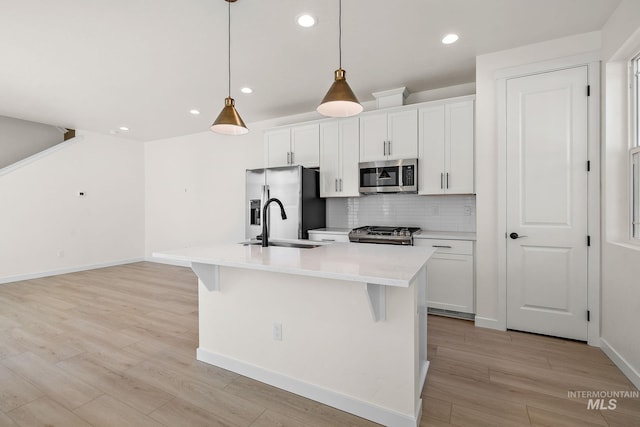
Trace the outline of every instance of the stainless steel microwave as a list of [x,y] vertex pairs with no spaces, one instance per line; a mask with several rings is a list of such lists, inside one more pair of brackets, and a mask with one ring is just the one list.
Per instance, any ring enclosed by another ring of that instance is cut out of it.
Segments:
[[359,191],[364,194],[385,193],[417,193],[417,159],[405,159],[398,160],[367,162],[361,162],[359,165]]

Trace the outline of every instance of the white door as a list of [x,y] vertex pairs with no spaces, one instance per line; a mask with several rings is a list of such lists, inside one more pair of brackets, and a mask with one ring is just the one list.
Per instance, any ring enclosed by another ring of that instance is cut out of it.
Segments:
[[360,162],[367,162],[372,161],[385,160],[386,156],[387,126],[387,113],[376,113],[376,114],[361,115],[359,122],[360,126]]
[[419,113],[420,132],[418,174],[420,176],[418,189],[420,194],[444,194],[445,190],[444,187],[445,135],[445,105],[438,105],[420,108]]
[[320,193],[321,197],[335,197],[339,190],[338,185],[340,152],[339,126],[337,121],[331,121],[320,124]]
[[310,168],[319,167],[319,124],[312,124],[310,125],[297,126],[291,128],[291,150],[293,158],[291,160],[291,164],[304,166]]
[[340,163],[339,184],[341,197],[359,197],[359,170],[358,166],[359,160],[359,122],[358,118],[339,120],[340,157]]
[[388,114],[387,155],[388,159],[406,159],[417,158],[418,154],[418,115],[415,109],[405,111],[393,112]]
[[585,66],[507,80],[506,169],[507,209],[507,328],[581,340],[587,339],[587,138],[587,67]]
[[290,131],[288,128],[279,130],[267,132],[265,134],[265,138],[267,153],[267,163],[268,167],[288,166],[290,162]]
[[470,100],[446,105],[446,114],[445,127],[447,134],[445,149],[445,186],[447,194],[472,194],[474,190],[474,102]]

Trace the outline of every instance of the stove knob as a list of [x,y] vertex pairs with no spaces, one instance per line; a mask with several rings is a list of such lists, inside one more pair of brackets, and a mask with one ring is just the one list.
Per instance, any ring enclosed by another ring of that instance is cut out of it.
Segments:
[[403,234],[405,235],[403,236],[410,236],[410,231],[408,230],[404,230]]
[[394,230],[393,232],[393,236],[398,236],[399,234],[398,230]]

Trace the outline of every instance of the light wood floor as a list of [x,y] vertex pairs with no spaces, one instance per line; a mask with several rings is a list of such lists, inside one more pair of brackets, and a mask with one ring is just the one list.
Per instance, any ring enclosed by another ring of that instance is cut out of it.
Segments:
[[[371,422],[194,360],[197,343],[197,289],[195,276],[189,269],[146,263],[139,263],[0,286],[0,426],[136,426],[244,426],[261,427],[284,426],[373,426]],[[501,332],[474,328],[471,322],[430,316],[428,322],[430,371],[423,394],[425,406],[420,426],[512,426],[531,425],[558,426],[640,426],[640,400],[618,400],[616,410],[586,410],[586,400],[567,399],[568,390],[634,390],[630,383],[599,349],[574,342],[514,332]]]

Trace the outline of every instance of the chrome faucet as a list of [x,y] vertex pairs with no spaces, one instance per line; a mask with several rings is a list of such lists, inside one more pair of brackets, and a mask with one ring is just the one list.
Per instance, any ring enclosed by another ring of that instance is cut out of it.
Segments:
[[287,218],[283,205],[279,199],[275,198],[270,198],[265,204],[263,208],[262,225],[262,247],[269,247],[268,238],[268,228],[266,219],[267,217],[267,211],[269,206],[271,202],[276,202],[280,207],[282,220],[286,220]]

